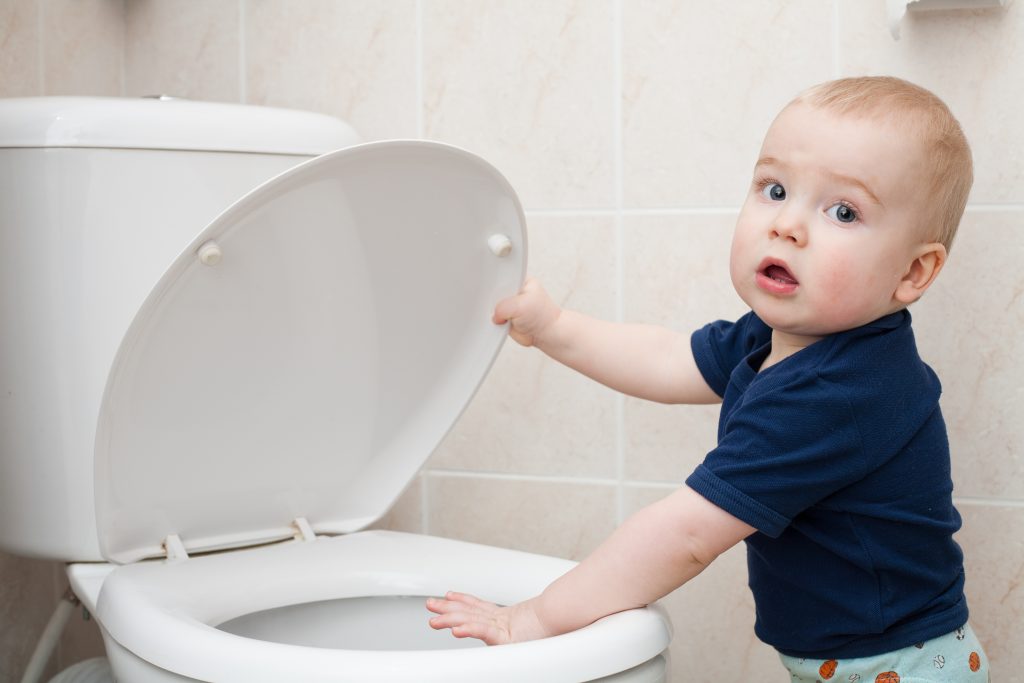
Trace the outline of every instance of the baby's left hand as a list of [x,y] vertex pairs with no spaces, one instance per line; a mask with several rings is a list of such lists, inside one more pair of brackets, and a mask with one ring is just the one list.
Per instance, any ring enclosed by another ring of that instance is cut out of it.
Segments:
[[533,601],[529,600],[506,607],[502,607],[467,594],[448,592],[444,598],[428,598],[426,607],[438,615],[429,620],[430,626],[436,629],[450,628],[453,635],[459,638],[470,637],[480,639],[488,645],[495,645],[539,639],[549,635],[535,612]]

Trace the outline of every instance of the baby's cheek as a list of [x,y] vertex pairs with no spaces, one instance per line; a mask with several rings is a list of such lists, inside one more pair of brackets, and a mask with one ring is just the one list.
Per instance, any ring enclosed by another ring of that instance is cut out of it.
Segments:
[[729,268],[730,272],[730,279],[734,289],[748,306],[752,306],[749,296],[751,291],[756,289],[755,279],[757,262],[756,257],[742,239],[734,239],[731,247]]
[[863,283],[863,279],[859,273],[859,269],[846,261],[836,260],[831,263],[825,270],[824,275],[825,286],[831,291],[835,293],[844,294],[855,292]]
[[858,319],[866,308],[870,307],[873,301],[875,288],[870,277],[866,277],[862,269],[844,261],[834,261],[822,274],[821,287],[826,305],[820,313],[824,318],[839,324]]

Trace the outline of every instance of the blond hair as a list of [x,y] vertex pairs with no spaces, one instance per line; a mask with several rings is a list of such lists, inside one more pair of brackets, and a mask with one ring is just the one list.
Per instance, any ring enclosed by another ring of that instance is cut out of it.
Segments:
[[937,201],[934,208],[926,217],[927,223],[923,226],[928,240],[941,242],[949,251],[962,217],[973,181],[973,166],[970,148],[960,125],[943,101],[927,89],[896,77],[852,77],[825,82],[806,90],[790,104],[801,102],[840,114],[885,118],[907,128],[920,138],[929,156],[929,176],[921,188]]

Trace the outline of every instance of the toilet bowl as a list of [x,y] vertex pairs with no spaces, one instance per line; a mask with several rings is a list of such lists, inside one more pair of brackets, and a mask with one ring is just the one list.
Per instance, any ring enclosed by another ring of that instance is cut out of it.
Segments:
[[[57,541],[52,555],[70,562],[69,581],[101,628],[111,668],[118,681],[628,681],[663,681],[670,628],[662,610],[651,607],[614,614],[576,632],[538,641],[490,648],[429,629],[423,599],[454,588],[506,605],[532,596],[573,565],[564,560],[434,537],[364,529],[387,511],[457,419],[484,378],[507,334],[489,321],[494,302],[518,290],[525,273],[526,233],[522,207],[508,182],[487,162],[456,147],[424,141],[391,141],[347,146],[296,165],[249,191],[205,227],[197,224],[136,309],[109,362],[75,370],[105,377],[89,460],[99,558],[74,552]],[[31,289],[25,305],[0,300],[5,327],[33,310]],[[112,327],[101,298],[89,312],[70,312],[87,324]],[[4,415],[4,428],[28,444],[35,432]],[[7,441],[0,461],[13,472],[38,465],[16,461]],[[44,541],[5,526],[0,535],[30,545]],[[132,250],[125,248],[105,265],[132,264]],[[0,381],[7,381],[15,361],[0,361]]]
[[660,655],[668,638],[659,609],[632,611],[611,616],[581,630],[553,638],[508,646],[488,647],[427,628],[423,596],[439,594],[454,583],[504,603],[529,598],[573,565],[569,561],[441,538],[385,531],[369,531],[192,558],[185,562],[142,562],[110,571],[111,565],[74,565],[68,570],[77,593],[92,598],[101,582],[103,597],[95,608],[114,671],[125,680],[142,681],[484,681],[578,681],[603,680],[640,683],[666,680],[666,658]]

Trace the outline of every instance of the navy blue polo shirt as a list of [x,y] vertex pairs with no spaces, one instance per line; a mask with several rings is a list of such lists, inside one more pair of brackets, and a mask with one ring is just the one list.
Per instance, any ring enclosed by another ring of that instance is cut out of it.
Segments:
[[955,630],[967,621],[962,552],[952,537],[962,522],[953,504],[948,439],[939,406],[940,384],[933,371],[918,357],[908,311],[900,311],[858,328],[828,336],[759,373],[770,349],[771,329],[751,312],[733,324],[718,320],[693,333],[691,344],[699,369],[711,388],[723,398],[717,446],[685,482],[703,497],[759,530],[746,539],[750,586],[758,610],[755,630],[760,639],[787,655],[799,657],[863,657],[896,650]]

